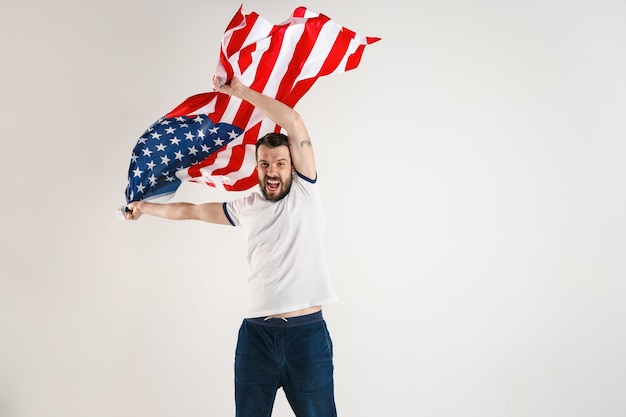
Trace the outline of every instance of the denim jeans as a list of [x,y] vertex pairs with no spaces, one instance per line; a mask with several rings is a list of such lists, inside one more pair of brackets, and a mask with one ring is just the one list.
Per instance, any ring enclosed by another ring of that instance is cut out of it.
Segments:
[[245,319],[240,327],[235,358],[235,397],[237,417],[270,417],[277,390],[282,387],[289,404],[297,417],[336,417],[334,394],[332,351],[332,342],[321,312],[287,319],[276,318],[268,319]]

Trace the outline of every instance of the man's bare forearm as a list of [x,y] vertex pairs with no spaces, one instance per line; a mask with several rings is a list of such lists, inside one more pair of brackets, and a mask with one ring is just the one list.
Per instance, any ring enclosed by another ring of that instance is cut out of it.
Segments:
[[223,203],[216,202],[200,204],[195,204],[183,202],[169,203],[163,204],[140,201],[141,202],[133,202],[128,205],[128,211],[124,217],[129,220],[136,220],[144,214],[146,214],[171,220],[199,220],[217,224],[230,224],[223,209]]
[[248,87],[242,86],[236,90],[238,97],[250,103],[266,115],[270,119],[286,130],[289,135],[297,133],[299,129],[303,128],[304,124],[299,114],[293,109],[281,102],[258,92]]
[[138,217],[145,214],[172,220],[183,220],[190,219],[189,215],[192,204],[183,202],[163,204],[140,201],[133,205],[129,205],[129,208],[132,212],[133,217]]

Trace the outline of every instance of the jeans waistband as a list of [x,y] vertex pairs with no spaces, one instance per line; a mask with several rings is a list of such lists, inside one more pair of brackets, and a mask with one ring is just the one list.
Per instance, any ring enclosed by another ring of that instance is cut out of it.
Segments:
[[322,310],[311,314],[300,316],[286,318],[278,317],[270,317],[246,318],[244,320],[250,323],[270,327],[280,327],[285,328],[305,325],[323,321]]

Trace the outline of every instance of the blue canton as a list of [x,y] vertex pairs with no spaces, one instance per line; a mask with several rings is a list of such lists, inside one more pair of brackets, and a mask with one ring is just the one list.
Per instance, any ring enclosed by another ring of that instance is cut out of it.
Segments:
[[185,116],[170,118],[162,118],[149,127],[139,139],[132,153],[126,195],[127,202],[143,200],[174,193],[181,183],[176,173],[200,162],[218,150],[226,146],[241,134],[243,130],[227,123],[214,124],[206,115],[196,115],[191,117]]

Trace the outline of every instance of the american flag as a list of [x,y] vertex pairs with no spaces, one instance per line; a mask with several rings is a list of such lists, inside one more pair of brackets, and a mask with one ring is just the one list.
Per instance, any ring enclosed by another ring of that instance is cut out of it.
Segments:
[[[132,153],[126,192],[127,203],[131,201],[170,198],[183,181],[201,182],[230,191],[243,191],[257,185],[255,153],[255,141],[266,132],[279,132],[280,128],[250,104],[237,98],[215,92],[193,95],[147,129],[138,141]],[[362,36],[332,21],[329,17],[302,7],[295,9],[290,18],[282,24],[273,25],[254,12],[244,15],[242,6],[230,22],[222,39],[219,61],[214,74],[222,83],[236,77],[253,89],[293,107],[319,77],[351,70],[358,66],[366,45],[377,42],[380,38]]]

